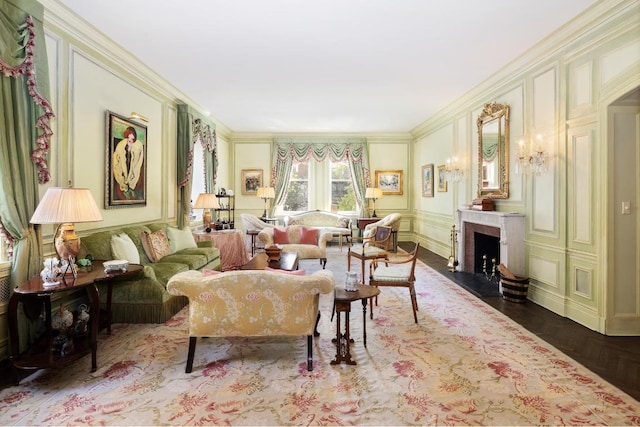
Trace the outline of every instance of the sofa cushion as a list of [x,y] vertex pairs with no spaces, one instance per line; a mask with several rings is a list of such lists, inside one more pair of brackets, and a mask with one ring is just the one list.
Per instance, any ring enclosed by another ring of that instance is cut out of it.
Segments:
[[134,264],[140,264],[140,257],[137,249],[134,243],[126,233],[122,233],[118,235],[113,235],[111,238],[111,250],[112,254],[115,259],[126,260]]
[[336,227],[341,228],[347,228],[349,225],[350,219],[346,217],[339,217],[337,221],[336,222]]
[[287,229],[282,230],[282,229],[277,228],[277,227],[273,229],[273,240],[275,244],[289,244],[290,242],[288,231]]
[[310,228],[302,227],[300,235],[300,244],[304,244],[317,245],[318,243],[319,230]]
[[167,236],[162,229],[151,233],[144,231],[141,235],[141,242],[146,254],[152,263],[157,262],[165,256],[171,254],[172,250]]
[[173,253],[178,252],[183,249],[192,248],[197,248],[197,245],[191,231],[188,227],[184,227],[182,230],[174,227],[167,227],[167,234]]
[[165,287],[170,278],[174,275],[181,272],[189,270],[189,266],[183,263],[179,263],[167,262],[166,260],[151,264],[144,268],[150,268],[154,271],[157,281],[161,283]]
[[166,262],[171,263],[178,263],[183,264],[189,267],[189,269],[196,270],[200,269],[205,266],[208,262],[207,256],[204,254],[200,254],[194,253],[188,254],[181,251],[181,252],[174,253],[166,256],[157,262],[162,263]]
[[210,262],[220,257],[220,252],[218,248],[211,246],[199,246],[196,248],[183,249],[174,255],[198,255],[206,257],[207,262]]

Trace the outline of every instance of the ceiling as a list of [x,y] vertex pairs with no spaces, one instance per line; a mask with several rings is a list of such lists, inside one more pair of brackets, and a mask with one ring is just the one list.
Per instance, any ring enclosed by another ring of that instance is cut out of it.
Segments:
[[407,132],[468,91],[587,8],[597,0],[291,0],[113,0],[105,1],[59,0],[152,68],[214,117],[235,132]]

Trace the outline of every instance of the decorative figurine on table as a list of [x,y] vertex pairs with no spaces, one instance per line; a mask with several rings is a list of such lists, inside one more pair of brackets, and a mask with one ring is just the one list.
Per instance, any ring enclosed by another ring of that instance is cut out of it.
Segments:
[[59,265],[59,260],[55,257],[45,259],[44,264],[44,268],[40,273],[42,281],[44,286],[52,286],[57,285],[60,283],[58,279],[62,272],[62,271]]

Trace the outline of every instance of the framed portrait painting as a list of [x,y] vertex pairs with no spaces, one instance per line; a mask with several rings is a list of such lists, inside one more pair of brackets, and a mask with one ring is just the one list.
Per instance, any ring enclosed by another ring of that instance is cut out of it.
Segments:
[[147,127],[128,118],[107,110],[106,119],[105,194],[105,209],[124,207],[146,206],[147,201]]
[[257,195],[258,188],[263,186],[263,169],[243,169],[241,172],[241,176],[242,194],[247,195]]
[[403,170],[383,170],[381,171],[375,171],[375,186],[382,190],[383,195],[403,195]]
[[438,192],[447,192],[448,190],[448,184],[446,178],[446,169],[445,165],[441,165],[439,166],[438,167]]
[[421,177],[422,181],[422,197],[434,197],[434,165],[432,164],[422,165],[422,173]]

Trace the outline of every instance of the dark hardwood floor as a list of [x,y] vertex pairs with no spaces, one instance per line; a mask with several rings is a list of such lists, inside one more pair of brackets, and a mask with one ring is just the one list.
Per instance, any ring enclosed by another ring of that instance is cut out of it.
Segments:
[[[640,337],[620,337],[606,336],[589,329],[573,321],[558,315],[530,301],[523,304],[509,302],[500,297],[478,297],[565,354],[636,399],[640,401]],[[419,259],[436,270],[444,270],[447,266],[447,259],[421,247],[419,254]],[[463,275],[452,274],[446,276],[465,287]],[[399,246],[406,251],[410,251],[415,247],[413,242],[400,242]]]
[[[606,336],[591,330],[573,321],[558,315],[530,301],[520,304],[504,301],[502,297],[478,297],[518,323],[525,328],[609,382],[640,401],[640,337],[616,337]],[[421,247],[418,258],[436,270],[445,270],[448,263],[446,259]],[[9,362],[6,360],[0,363],[0,389],[13,384]],[[464,275],[451,274],[447,276],[464,287]],[[399,247],[410,252],[415,244],[410,242],[400,242]]]

